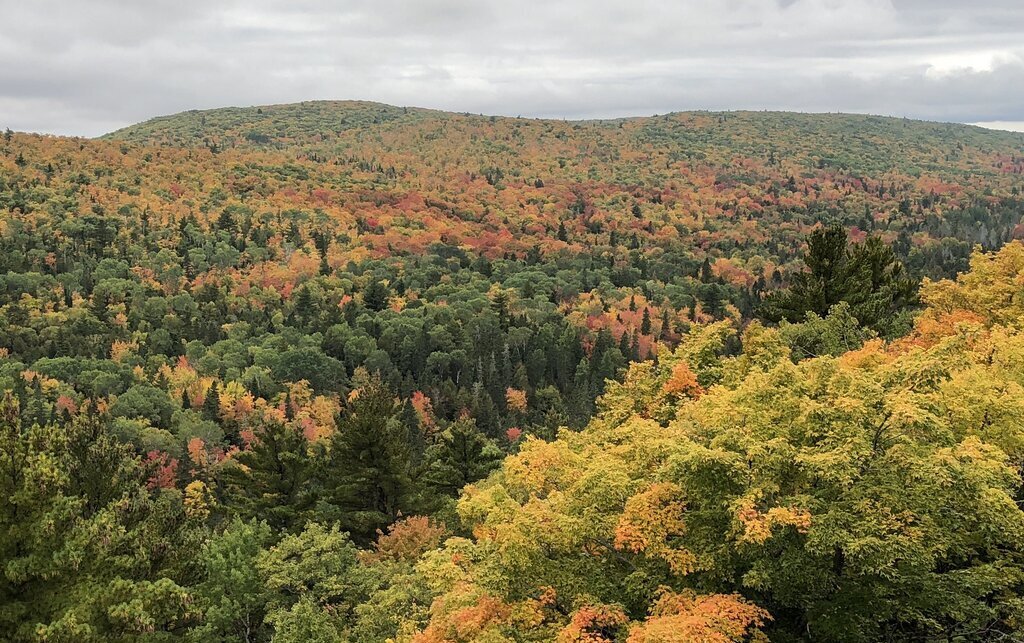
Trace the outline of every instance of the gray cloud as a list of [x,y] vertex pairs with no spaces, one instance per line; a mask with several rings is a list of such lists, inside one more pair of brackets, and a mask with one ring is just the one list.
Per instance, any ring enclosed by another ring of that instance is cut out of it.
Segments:
[[361,2],[321,0],[0,0],[0,128],[93,136],[152,116],[195,108],[349,98],[481,113],[575,118],[649,114],[688,109],[777,109],[866,112],[962,122],[1024,120],[1024,13],[1017,0],[712,0],[661,1],[557,0],[523,2],[434,0]]

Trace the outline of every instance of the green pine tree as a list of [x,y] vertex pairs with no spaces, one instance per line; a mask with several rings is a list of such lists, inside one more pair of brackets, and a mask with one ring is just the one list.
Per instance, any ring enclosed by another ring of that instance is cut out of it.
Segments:
[[816,229],[808,238],[808,249],[804,256],[806,271],[793,275],[788,289],[769,295],[760,308],[761,316],[771,321],[803,322],[810,312],[823,319],[840,302],[848,302],[852,315],[864,326],[888,337],[909,327],[909,309],[916,301],[917,284],[907,276],[893,249],[878,238],[870,238],[864,243],[849,245],[846,230],[839,226]]
[[309,453],[310,446],[301,429],[291,424],[272,422],[258,426],[254,433],[255,439],[249,449],[241,451],[230,460],[221,473],[220,482],[225,491],[225,504],[230,514],[245,520],[257,519],[265,521],[277,530],[297,531],[304,524],[315,501],[315,495],[310,484],[313,472],[313,461]]
[[172,633],[188,625],[188,593],[184,586],[191,578],[192,557],[202,536],[203,526],[186,515],[179,491],[147,488],[147,473],[131,447],[114,436],[107,419],[90,406],[80,410],[71,421],[29,426],[21,414],[16,398],[8,392],[0,398],[0,523],[0,564],[6,572],[0,576],[0,638],[6,641],[66,640],[71,641],[112,641],[171,640]]
[[665,341],[670,339],[672,331],[668,310],[666,307],[662,313],[660,335],[662,340]]
[[391,292],[384,284],[377,280],[373,280],[366,288],[363,292],[363,304],[372,311],[382,311],[387,307]]
[[378,530],[386,527],[401,513],[409,510],[413,492],[410,470],[411,457],[407,430],[398,419],[400,409],[390,388],[375,375],[358,393],[355,399],[337,418],[337,426],[320,458],[318,477],[322,493],[318,509],[321,519],[331,522],[337,521],[352,534],[355,540],[365,543],[371,541]]
[[220,404],[219,385],[216,379],[211,385],[205,396],[202,407],[202,412],[205,419],[216,422],[219,418],[220,412]]
[[453,497],[457,497],[462,488],[469,484],[485,477],[500,464],[504,453],[477,428],[474,420],[470,418],[458,419],[446,429],[437,435],[435,443],[428,447],[425,456],[426,469],[422,480],[438,492]]

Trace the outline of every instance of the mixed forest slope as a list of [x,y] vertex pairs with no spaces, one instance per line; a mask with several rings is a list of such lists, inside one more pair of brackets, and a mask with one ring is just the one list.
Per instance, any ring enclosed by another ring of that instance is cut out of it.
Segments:
[[[1005,500],[1020,497],[1017,331],[1024,207],[1024,135],[953,125],[854,115],[726,112],[579,122],[479,116],[356,102],[310,103],[188,112],[155,119],[92,140],[6,132],[0,140],[0,441],[4,439],[0,496],[0,630],[16,640],[360,640],[663,640],[667,630],[724,642],[765,631],[780,640],[967,636],[976,628],[1004,635],[1019,625],[1019,516]],[[966,272],[977,247],[1002,254],[978,258],[959,284],[929,282]],[[945,514],[928,499],[939,493],[971,515]],[[928,477],[967,481],[957,492],[929,487]]]
[[[307,381],[315,392],[345,390],[359,365],[381,372],[404,395],[425,394],[446,419],[469,407],[495,436],[526,423],[585,422],[605,379],[661,344],[673,345],[691,322],[751,317],[765,293],[785,285],[800,263],[806,233],[821,223],[844,226],[855,243],[871,234],[891,246],[913,276],[947,277],[964,269],[973,245],[994,248],[1024,233],[1021,223],[1024,136],[966,126],[866,116],[701,111],[631,119],[577,122],[473,116],[358,102],[313,102],[300,104],[198,111],[157,118],[94,141],[7,133],[2,146],[0,249],[8,319],[32,321],[6,329],[5,348],[25,363],[72,356],[106,359],[115,340],[137,348],[140,358],[159,355],[210,364],[204,375],[241,383],[258,398],[271,399],[282,381]],[[509,389],[536,398],[530,418],[508,412]],[[209,381],[189,392],[198,404]]]
[[[465,115],[356,102],[314,102],[302,104],[189,112],[156,119],[109,134],[106,139],[173,147],[203,147],[212,152],[269,155],[278,164],[235,164],[230,172],[253,190],[274,191],[275,181],[300,179],[308,173],[321,190],[374,191],[372,203],[319,192],[327,207],[346,226],[356,228],[374,248],[386,253],[435,242],[443,231],[447,240],[492,254],[509,248],[524,251],[534,244],[557,249],[560,245],[615,246],[615,242],[696,245],[756,276],[743,264],[754,257],[733,250],[772,241],[781,246],[762,258],[792,260],[806,227],[824,219],[899,238],[906,254],[917,248],[922,271],[963,270],[966,247],[937,249],[927,241],[949,237],[994,247],[1009,238],[1016,223],[992,216],[992,206],[1011,196],[1023,169],[1024,135],[966,126],[857,115],[750,112],[699,112],[640,118],[579,122]],[[380,226],[402,230],[402,237],[385,250],[374,234]],[[267,170],[287,162],[306,169],[296,177]],[[416,221],[395,220],[395,214],[415,215]]]

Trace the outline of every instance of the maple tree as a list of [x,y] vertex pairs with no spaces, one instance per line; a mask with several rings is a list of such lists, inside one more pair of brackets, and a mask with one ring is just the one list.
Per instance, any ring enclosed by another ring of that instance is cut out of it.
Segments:
[[[653,363],[633,365],[622,384],[612,384],[595,419],[581,432],[562,432],[556,441],[529,440],[488,481],[468,487],[458,509],[474,533],[473,541],[449,541],[438,557],[450,557],[464,581],[449,580],[436,606],[477,596],[504,606],[488,618],[508,620],[522,601],[532,600],[551,587],[568,614],[579,600],[621,606],[610,611],[576,612],[565,624],[577,639],[604,640],[611,628],[629,628],[630,640],[660,640],[667,628],[691,629],[694,640],[735,640],[753,627],[829,640],[871,640],[1015,631],[1021,615],[1015,599],[1023,581],[1020,553],[1024,514],[1014,499],[1021,494],[1019,381],[1022,366],[1015,298],[997,296],[985,319],[947,325],[938,337],[931,319],[951,314],[950,303],[987,301],[976,273],[952,282],[927,283],[922,294],[926,310],[909,338],[887,345],[875,340],[852,352],[792,362],[781,333],[768,329],[746,332],[743,354],[712,357],[727,326],[709,329]],[[973,260],[994,295],[1020,280],[1023,245],[1016,242],[995,255]],[[679,395],[680,381],[692,387],[695,379],[706,389],[702,395]],[[426,632],[441,626],[447,612],[437,612]]]

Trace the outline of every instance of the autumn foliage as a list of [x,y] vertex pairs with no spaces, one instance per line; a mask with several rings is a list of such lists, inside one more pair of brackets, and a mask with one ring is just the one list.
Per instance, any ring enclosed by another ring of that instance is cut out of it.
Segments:
[[[728,324],[700,329],[658,362],[634,365],[622,383],[611,385],[593,422],[580,433],[564,432],[554,441],[529,440],[488,481],[469,487],[459,505],[460,516],[474,528],[475,541],[450,540],[422,569],[440,570],[433,562],[450,555],[459,569],[434,606],[468,595],[491,597],[467,611],[479,625],[481,609],[506,626],[559,640],[612,641],[735,641],[788,632],[823,640],[874,640],[935,632],[938,620],[967,636],[979,626],[1015,632],[1024,513],[1015,501],[1021,489],[1020,466],[1024,461],[1022,312],[1016,311],[1024,245],[1014,242],[995,255],[977,256],[972,262],[985,278],[973,273],[923,288],[927,306],[909,337],[889,343],[875,340],[847,354],[794,361],[776,329],[748,329],[741,355],[722,355]],[[525,597],[536,596],[549,587],[557,610],[541,609],[529,625],[512,622]],[[788,620],[793,609],[804,615],[798,632]],[[980,593],[959,579],[973,579],[986,585]],[[702,395],[685,394],[700,385]]]
[[[0,573],[0,638],[16,641],[163,641],[495,643],[499,641],[630,642],[1017,640],[1024,626],[1024,262],[1021,136],[1016,134],[868,116],[703,112],[585,122],[475,116],[361,103],[312,103],[190,112],[143,123],[95,140],[8,133],[0,140]],[[806,239],[843,241],[831,261],[815,262]],[[773,292],[798,294],[779,318],[762,313]],[[897,270],[901,296],[884,296]],[[840,264],[849,279],[820,278]]]

